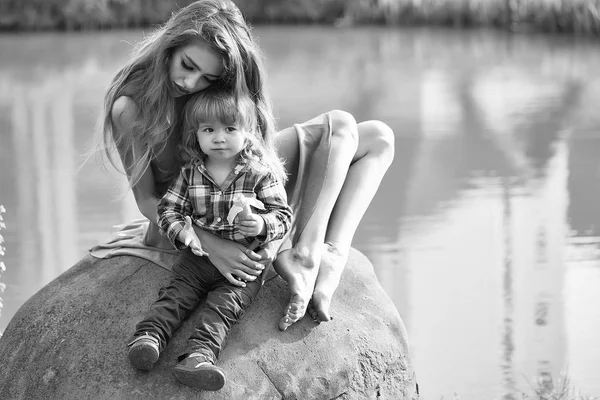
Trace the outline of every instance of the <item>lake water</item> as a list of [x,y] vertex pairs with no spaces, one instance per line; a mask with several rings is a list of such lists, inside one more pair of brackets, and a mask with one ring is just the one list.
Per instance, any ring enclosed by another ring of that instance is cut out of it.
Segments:
[[[366,28],[343,30],[330,28],[262,27],[255,29],[268,59],[271,91],[281,127],[335,108],[351,111],[358,120],[381,119],[395,129],[396,158],[355,237],[354,246],[370,258],[379,279],[406,323],[416,375],[423,399],[521,399],[539,381],[560,380],[565,372],[573,388],[586,396],[600,396],[600,203],[600,42],[583,39],[514,35],[489,31]],[[105,88],[142,31],[102,33],[0,35],[0,203],[6,207],[4,236],[6,254],[0,257],[7,269],[0,272],[0,330],[4,330],[17,309],[34,293],[85,255],[86,249],[107,237],[110,226],[140,216],[121,176],[90,162],[78,169],[89,146]]]

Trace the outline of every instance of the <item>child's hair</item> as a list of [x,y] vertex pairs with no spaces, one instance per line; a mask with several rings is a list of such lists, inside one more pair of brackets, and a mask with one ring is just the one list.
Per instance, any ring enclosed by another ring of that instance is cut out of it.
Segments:
[[[168,92],[169,59],[176,49],[201,39],[224,58],[224,71],[219,80],[220,86],[230,88],[237,96],[242,92],[251,94],[260,128],[266,135],[271,136],[275,130],[271,104],[264,82],[266,76],[259,47],[251,35],[250,29],[237,6],[230,0],[199,0],[175,12],[168,21],[139,43],[127,64],[116,74],[105,96],[104,107],[102,148],[110,162],[114,165],[113,146],[119,149],[122,157],[126,154],[134,154],[130,165],[124,165],[131,187],[137,183],[157,153],[163,149],[178,123],[180,118],[175,107],[175,100]],[[112,123],[111,112],[114,103],[120,96],[130,96],[137,105],[138,113],[131,134],[116,134]],[[176,175],[177,169],[166,173]]]
[[271,172],[282,182],[286,183],[287,177],[284,167],[273,146],[272,139],[260,125],[257,117],[255,105],[250,96],[242,94],[236,97],[233,93],[216,86],[215,85],[193,95],[187,103],[184,110],[183,129],[180,151],[182,160],[186,163],[194,164],[205,157],[197,140],[197,129],[203,123],[217,121],[225,125],[237,125],[245,129],[248,133],[245,147],[240,153],[241,157],[249,161],[259,160],[268,166]]

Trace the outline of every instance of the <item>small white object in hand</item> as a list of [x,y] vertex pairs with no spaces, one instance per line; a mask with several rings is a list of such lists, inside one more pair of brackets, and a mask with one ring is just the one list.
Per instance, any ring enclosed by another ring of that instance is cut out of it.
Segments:
[[227,219],[231,225],[234,221],[236,216],[246,208],[250,211],[250,205],[258,209],[263,210],[265,209],[264,204],[259,200],[255,198],[251,197],[246,197],[239,193],[234,196],[233,200],[233,204],[228,214]]

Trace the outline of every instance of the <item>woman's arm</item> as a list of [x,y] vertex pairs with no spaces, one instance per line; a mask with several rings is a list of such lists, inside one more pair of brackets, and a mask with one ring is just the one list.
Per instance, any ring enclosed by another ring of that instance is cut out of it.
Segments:
[[[111,117],[113,125],[113,137],[117,145],[117,149],[128,178],[130,178],[132,169],[136,162],[135,155],[131,150],[122,146],[120,138],[131,135],[138,109],[137,105],[129,96],[121,96],[114,102],[111,112]],[[155,191],[154,177],[151,168],[148,167],[139,180],[132,188],[133,193],[138,207],[141,213],[153,223],[156,224],[158,220],[158,216],[157,207],[160,199],[154,195]]]
[[[194,229],[202,245],[203,250],[209,254],[209,259],[222,274],[227,277],[232,275],[245,280],[253,280],[260,275],[265,266],[260,263],[260,256],[239,243],[221,238],[194,225]],[[238,284],[228,278],[231,283]]]

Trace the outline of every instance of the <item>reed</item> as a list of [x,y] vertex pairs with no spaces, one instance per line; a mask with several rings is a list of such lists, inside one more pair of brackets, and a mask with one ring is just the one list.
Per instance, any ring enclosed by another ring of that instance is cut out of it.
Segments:
[[569,377],[565,374],[555,380],[551,375],[547,374],[539,377],[532,383],[530,393],[523,393],[523,399],[540,400],[598,400],[592,397],[585,396],[580,393],[573,386]]
[[[596,397],[585,396],[573,387],[572,383],[567,374],[563,374],[559,377],[555,379],[551,374],[542,374],[530,382],[528,390],[513,394],[506,394],[503,398],[517,399],[522,400],[600,400]],[[461,400],[460,394],[455,393],[447,400]],[[439,400],[446,400],[446,397],[443,397]]]
[[515,31],[559,32],[592,35],[596,36],[600,34],[600,0],[398,0],[393,15],[395,23],[446,25],[469,27],[495,27]]
[[[565,33],[596,36],[600,36],[600,0],[234,0],[251,23],[290,23],[352,25],[362,24],[456,26],[461,27],[490,27],[512,31]],[[0,30],[90,30],[148,26],[163,22],[177,7],[187,5],[192,0],[182,0],[175,2],[155,0],[0,0]]]

